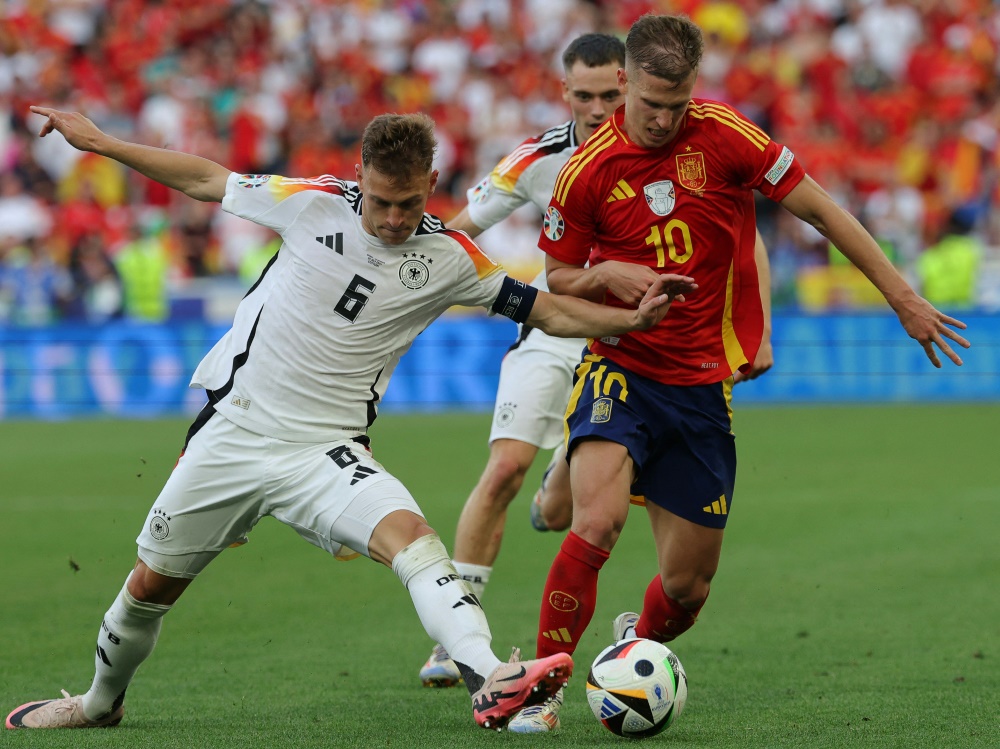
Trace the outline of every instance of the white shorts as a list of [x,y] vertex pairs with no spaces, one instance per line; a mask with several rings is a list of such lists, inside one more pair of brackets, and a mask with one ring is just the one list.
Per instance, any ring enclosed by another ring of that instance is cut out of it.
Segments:
[[542,449],[554,448],[563,441],[565,413],[572,385],[574,371],[581,359],[581,353],[586,342],[581,339],[559,339],[546,335],[535,328],[514,348],[506,354],[502,362],[489,441],[511,439],[531,444]]
[[169,576],[194,578],[222,549],[247,542],[247,534],[265,514],[293,528],[303,539],[341,558],[353,551],[368,555],[368,543],[377,524],[394,510],[407,510],[424,517],[417,504],[403,484],[383,468],[363,445],[350,439],[326,443],[298,443],[257,435],[215,413],[192,437],[148,515],[138,539],[139,557],[153,570]]

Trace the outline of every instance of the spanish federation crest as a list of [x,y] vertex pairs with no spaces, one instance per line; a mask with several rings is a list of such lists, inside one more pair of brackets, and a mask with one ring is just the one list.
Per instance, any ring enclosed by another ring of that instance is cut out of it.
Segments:
[[704,157],[702,152],[678,154],[675,158],[679,183],[683,188],[693,191],[699,191],[704,189],[707,179]]
[[663,180],[643,186],[643,192],[650,208],[657,216],[666,216],[673,210],[675,203],[675,190],[672,180]]
[[591,423],[604,423],[610,421],[613,401],[607,397],[602,397],[593,402],[592,408]]

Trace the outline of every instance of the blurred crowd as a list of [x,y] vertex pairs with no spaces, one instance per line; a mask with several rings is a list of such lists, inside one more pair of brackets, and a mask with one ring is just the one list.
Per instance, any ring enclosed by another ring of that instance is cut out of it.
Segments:
[[[642,12],[687,13],[705,30],[707,44],[696,95],[731,103],[792,149],[813,176],[868,227],[895,263],[936,303],[957,307],[981,301],[982,267],[1000,244],[1000,1],[958,0],[384,0],[5,0],[0,6],[0,322],[40,325],[55,319],[167,318],[174,292],[201,279],[254,279],[278,245],[264,229],[172,192],[103,158],[74,151],[60,137],[36,138],[42,119],[27,112],[29,103],[82,111],[113,136],[207,156],[239,172],[353,177],[361,131],[373,114],[424,110],[437,121],[439,188],[428,209],[447,220],[463,206],[466,189],[521,140],[568,118],[561,96],[559,55],[570,38],[593,29],[623,34]],[[764,200],[757,216],[771,254],[775,301],[819,307],[867,303],[871,293],[816,232]],[[538,267],[537,217],[525,211],[482,236],[506,265]]]

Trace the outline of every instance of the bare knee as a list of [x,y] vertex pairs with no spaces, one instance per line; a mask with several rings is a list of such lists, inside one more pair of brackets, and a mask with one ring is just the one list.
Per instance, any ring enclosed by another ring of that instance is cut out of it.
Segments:
[[389,514],[377,524],[369,541],[368,550],[370,558],[375,561],[391,567],[393,558],[401,550],[423,536],[434,534],[434,529],[430,527],[422,517],[407,510],[398,510]]
[[171,577],[151,570],[142,560],[138,560],[127,584],[128,593],[135,599],[142,602],[168,606],[173,605],[191,582],[190,578]]
[[610,551],[616,543],[624,526],[627,515],[621,515],[609,513],[583,513],[577,512],[572,519],[572,529],[574,533],[595,546]]
[[681,571],[665,574],[661,573],[662,584],[665,594],[689,611],[698,611],[704,604],[709,594],[711,582],[714,572]]

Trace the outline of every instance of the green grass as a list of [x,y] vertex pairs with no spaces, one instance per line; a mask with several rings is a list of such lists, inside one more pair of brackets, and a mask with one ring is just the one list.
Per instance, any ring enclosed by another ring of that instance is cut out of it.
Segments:
[[[674,645],[691,679],[687,709],[670,731],[646,743],[687,749],[751,747],[995,747],[1000,744],[1000,543],[1000,484],[995,434],[1000,406],[992,405],[739,410],[736,419],[741,463],[735,506],[720,571],[698,625]],[[336,563],[276,522],[262,522],[245,547],[225,553],[196,581],[165,621],[159,645],[130,688],[126,720],[114,731],[0,733],[3,747],[315,747],[622,746],[591,716],[582,691],[588,663],[609,640],[611,618],[638,605],[656,563],[647,521],[637,509],[603,574],[596,617],[580,648],[560,734],[538,737],[488,733],[474,727],[465,690],[422,690],[415,675],[431,647],[397,578],[369,560]],[[134,537],[175,458],[186,422],[0,423],[0,570],[4,584],[0,621],[0,710],[90,685],[95,635],[104,612],[134,561]],[[487,416],[383,416],[373,433],[376,456],[408,485],[449,547],[457,515],[486,458]],[[484,602],[501,658],[513,643],[532,653],[541,586],[562,536],[531,531],[525,501],[538,478],[539,464],[512,510],[509,531]]]

